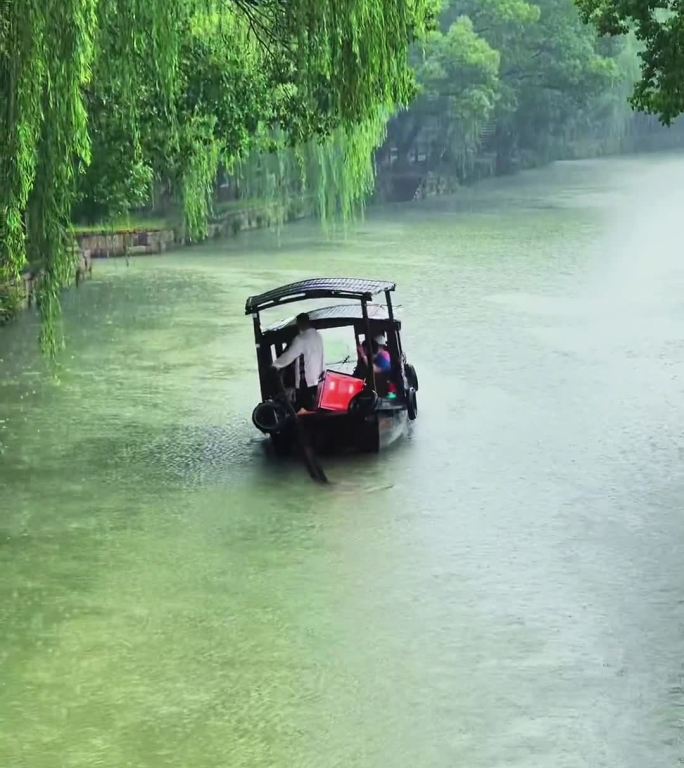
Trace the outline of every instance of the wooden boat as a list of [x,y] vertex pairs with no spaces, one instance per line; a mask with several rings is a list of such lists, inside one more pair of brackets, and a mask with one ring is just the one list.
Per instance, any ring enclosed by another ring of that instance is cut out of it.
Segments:
[[[254,409],[252,420],[258,429],[269,436],[278,452],[287,452],[297,440],[298,430],[304,430],[307,439],[317,452],[376,452],[394,443],[406,433],[408,423],[417,417],[417,397],[418,382],[415,370],[407,361],[401,343],[401,324],[394,314],[391,295],[395,288],[392,282],[350,278],[313,278],[280,287],[246,300],[245,313],[253,318],[258,370],[262,401]],[[286,368],[283,382],[272,367],[273,361],[284,351],[297,334],[295,316],[262,328],[261,316],[264,311],[291,303],[314,299],[334,299],[337,303],[308,312],[312,327],[320,331],[337,328],[349,328],[357,349],[363,335],[367,340],[383,334],[391,362],[391,373],[386,377],[376,375],[372,365],[360,374],[358,360],[355,374],[350,376],[339,369],[346,361],[327,371],[319,387],[317,407],[304,415],[295,416],[292,405],[294,398],[294,370]],[[357,392],[345,406],[343,399],[328,398],[330,387]],[[385,304],[375,303],[375,298],[384,294]]]

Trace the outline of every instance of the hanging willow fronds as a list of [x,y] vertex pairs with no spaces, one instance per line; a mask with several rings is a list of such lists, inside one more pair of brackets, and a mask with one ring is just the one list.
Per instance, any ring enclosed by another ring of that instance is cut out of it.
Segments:
[[236,168],[236,175],[245,197],[264,200],[270,204],[274,223],[279,224],[283,222],[290,206],[300,201],[305,203],[326,226],[333,226],[338,222],[343,225],[363,213],[364,203],[373,190],[375,179],[374,153],[385,139],[389,109],[377,108],[375,114],[362,122],[341,125],[325,137],[312,139],[295,147],[288,146],[283,131],[274,132],[270,151],[256,150],[242,160]]
[[[182,203],[188,238],[200,238],[206,230],[211,192],[218,166],[273,149],[273,135],[279,133],[277,158],[281,190],[299,176],[299,185],[318,196],[321,216],[349,215],[372,186],[371,148],[383,132],[379,109],[408,102],[413,92],[413,78],[407,59],[408,44],[435,17],[436,0],[14,0],[0,7],[0,284],[15,280],[28,259],[44,272],[39,304],[43,318],[42,346],[53,355],[58,343],[59,288],[73,269],[70,229],[71,209],[78,192],[78,181],[90,162],[92,126],[99,153],[110,147],[114,156],[131,162],[131,173],[123,169],[112,183],[118,206],[126,200],[126,178],[135,178],[130,200],[140,195],[140,185],[153,176]],[[98,173],[107,173],[108,164],[95,162]],[[107,189],[106,177],[98,186]]]
[[25,245],[24,216],[35,175],[38,142],[43,120],[41,103],[45,70],[44,40],[45,36],[45,18],[39,7],[40,2],[3,3],[0,7],[2,13],[0,59],[0,281],[7,282],[17,279],[25,261]]

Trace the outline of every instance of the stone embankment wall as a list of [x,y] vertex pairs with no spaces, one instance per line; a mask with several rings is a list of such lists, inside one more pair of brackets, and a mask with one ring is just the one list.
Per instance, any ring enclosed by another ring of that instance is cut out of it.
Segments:
[[104,258],[112,256],[118,256],[155,253],[162,253],[175,244],[175,235],[174,230],[152,230],[148,231],[121,232],[117,231],[110,232],[104,231],[95,233],[79,234],[76,238],[83,254],[91,258]]
[[[80,252],[74,275],[74,282],[78,286],[81,281],[92,275],[92,260],[97,258],[126,257],[143,254],[157,254],[187,245],[180,230],[155,228],[147,230],[121,231],[104,229],[100,231],[76,233],[74,248]],[[291,203],[286,211],[273,204],[258,204],[225,213],[213,220],[208,227],[208,239],[234,236],[241,231],[266,227],[278,221],[291,221],[304,218],[311,215],[313,208],[310,200],[298,200]],[[12,284],[0,285],[0,325],[6,323],[23,307],[30,307],[37,302],[42,275],[41,270],[28,268],[23,273],[20,280]]]
[[[102,258],[162,253],[170,249],[186,245],[181,231],[168,228],[130,231],[111,231],[107,230],[78,234],[76,238],[83,254],[88,258]],[[276,205],[257,205],[226,213],[212,221],[208,226],[207,239],[233,236],[241,231],[259,229],[270,225],[279,218],[288,221],[304,218],[311,214],[305,200],[297,204],[293,203],[282,217]]]

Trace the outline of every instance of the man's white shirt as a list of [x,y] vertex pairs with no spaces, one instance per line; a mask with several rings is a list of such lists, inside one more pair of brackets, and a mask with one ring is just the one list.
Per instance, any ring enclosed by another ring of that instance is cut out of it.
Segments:
[[[286,367],[303,355],[306,384],[307,388],[317,386],[321,377],[325,370],[324,349],[323,341],[319,332],[313,328],[309,328],[296,336],[288,348],[273,364],[275,368],[281,369]],[[300,385],[300,367],[298,363],[295,367],[295,385],[298,389]]]

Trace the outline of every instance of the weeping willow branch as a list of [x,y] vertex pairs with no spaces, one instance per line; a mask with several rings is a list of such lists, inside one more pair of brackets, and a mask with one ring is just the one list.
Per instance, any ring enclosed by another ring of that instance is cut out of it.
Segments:
[[277,132],[273,137],[275,148],[270,152],[254,152],[238,165],[237,175],[245,196],[268,200],[275,209],[275,223],[281,223],[294,200],[313,201],[313,211],[326,226],[334,226],[338,221],[344,225],[352,219],[363,214],[365,200],[373,191],[375,179],[374,152],[384,141],[389,110],[382,106],[364,123],[341,125],[326,138],[308,141],[304,145],[290,147],[283,143],[283,135]]
[[41,104],[42,85],[45,73],[44,39],[45,35],[45,18],[35,3],[3,4],[2,42],[0,49],[0,282],[9,283],[17,279],[26,261],[26,248],[24,216],[35,176],[37,148],[42,123]]
[[257,41],[271,57],[275,56],[275,51],[278,44],[290,51],[290,41],[284,38],[279,32],[285,6],[278,2],[263,2],[244,0],[233,0],[235,7],[247,17],[250,30],[254,35]]
[[[104,175],[97,188],[117,190],[117,206],[140,197],[140,184],[153,175],[157,185],[172,191],[183,210],[187,238],[195,240],[205,235],[217,167],[260,155],[263,167],[277,165],[261,182],[281,198],[290,191],[316,196],[318,212],[324,220],[351,215],[373,187],[372,151],[384,129],[380,109],[408,102],[413,92],[413,76],[407,60],[408,44],[433,19],[436,0],[105,0],[13,0],[0,7],[0,283],[15,280],[28,259],[45,272],[40,297],[43,348],[53,356],[59,345],[59,290],[74,270],[70,212],[91,157],[91,131],[97,131],[97,149],[129,163],[136,173],[116,172],[113,162],[96,165]],[[138,187],[125,181],[135,176]],[[274,142],[279,151],[268,152]]]

